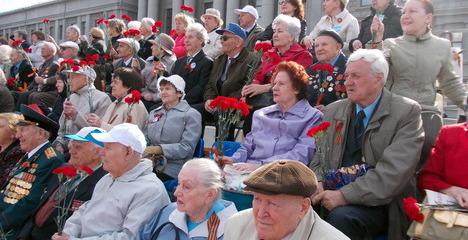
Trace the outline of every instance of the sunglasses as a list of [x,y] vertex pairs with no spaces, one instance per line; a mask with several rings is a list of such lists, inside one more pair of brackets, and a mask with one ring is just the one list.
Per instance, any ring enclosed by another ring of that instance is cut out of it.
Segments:
[[235,37],[233,36],[222,35],[221,38],[222,41],[225,41],[230,40],[228,39]]
[[289,3],[289,1],[287,0],[282,0],[281,2],[280,0],[278,4],[281,5]]

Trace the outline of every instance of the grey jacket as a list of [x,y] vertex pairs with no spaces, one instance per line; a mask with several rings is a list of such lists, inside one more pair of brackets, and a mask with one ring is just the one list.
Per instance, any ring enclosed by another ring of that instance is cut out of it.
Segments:
[[148,142],[148,146],[160,145],[167,160],[167,165],[164,170],[164,173],[176,179],[183,164],[188,160],[192,158],[197,144],[200,138],[202,129],[201,118],[201,114],[190,106],[185,100],[182,100],[174,107],[169,110],[167,110],[162,106],[150,112],[148,120],[144,130]]
[[140,228],[146,221],[150,219],[153,213],[170,203],[168,195],[163,184],[152,171],[152,161],[143,158],[137,165],[119,177],[115,178],[108,174],[101,178],[96,185],[91,199],[81,206],[65,223],[64,232],[70,235],[73,240],[79,239],[94,240],[124,240],[135,239]]

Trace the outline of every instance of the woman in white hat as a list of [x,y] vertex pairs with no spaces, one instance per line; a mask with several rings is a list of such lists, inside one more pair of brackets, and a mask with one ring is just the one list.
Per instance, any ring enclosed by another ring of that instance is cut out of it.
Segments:
[[155,164],[158,177],[163,181],[174,179],[177,177],[181,168],[186,161],[192,158],[197,144],[201,135],[202,126],[201,121],[201,114],[190,106],[184,99],[185,91],[185,82],[179,75],[173,75],[168,77],[161,77],[158,82],[162,106],[150,112],[144,131],[148,144],[145,150],[145,155],[153,159],[163,159],[163,161],[159,161]]
[[205,12],[200,18],[204,26],[208,33],[208,40],[203,48],[203,50],[207,56],[214,60],[215,59],[222,54],[223,54],[221,42],[221,35],[217,34],[216,30],[220,29],[223,24],[223,20],[221,19],[220,12],[216,9],[212,8],[208,8]]

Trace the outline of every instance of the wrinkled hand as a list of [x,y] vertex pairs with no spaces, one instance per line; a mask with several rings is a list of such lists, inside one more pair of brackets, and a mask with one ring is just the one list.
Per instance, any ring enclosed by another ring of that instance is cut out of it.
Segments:
[[250,84],[245,86],[244,86],[241,93],[243,97],[252,97],[259,94],[265,93],[269,91],[270,91],[270,84],[263,84],[265,85],[257,84]]
[[251,172],[255,170],[261,166],[260,164],[243,163],[237,163],[233,165],[234,169],[238,170],[239,171],[249,171]]
[[212,108],[210,105],[213,100],[211,99],[210,99],[206,101],[205,102],[204,106],[206,111],[210,113],[213,113],[215,110],[215,108]]
[[362,47],[362,43],[361,41],[356,39],[357,40],[354,40],[352,44],[354,51],[355,51],[362,48],[363,46]]
[[96,127],[100,127],[102,123],[102,121],[99,116],[93,113],[91,113],[87,115],[87,119],[86,119],[88,124],[91,126]]
[[378,17],[374,16],[371,26],[371,32],[374,33],[374,37],[373,42],[378,43],[376,42],[380,42],[383,40],[384,30],[384,24],[380,20]]
[[163,155],[163,152],[161,146],[157,145],[158,146],[147,146],[145,150],[144,151],[143,156],[147,157],[155,155]]
[[65,101],[63,105],[63,112],[66,118],[69,119],[73,120],[75,119],[77,115],[77,111],[74,105],[69,101]]
[[463,188],[454,186],[453,186],[446,189],[442,190],[442,192],[456,199],[459,205],[464,208],[468,209],[468,189]]
[[320,202],[322,206],[326,208],[327,210],[331,211],[337,207],[346,205],[347,204],[345,199],[341,191],[333,191],[327,190],[318,194],[314,197],[312,201],[316,203]]
[[68,235],[64,233],[61,234],[63,235],[58,235],[58,233],[55,233],[52,237],[51,239],[54,240],[68,240],[70,239],[69,235]]
[[314,45],[314,39],[313,41],[312,37],[308,36],[305,36],[303,39],[303,43],[306,47],[308,49],[312,49]]

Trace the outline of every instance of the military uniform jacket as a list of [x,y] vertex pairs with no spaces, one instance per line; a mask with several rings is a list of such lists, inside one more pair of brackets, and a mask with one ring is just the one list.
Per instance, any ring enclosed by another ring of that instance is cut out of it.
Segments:
[[49,141],[28,159],[22,159],[17,166],[11,173],[12,177],[0,194],[0,226],[4,232],[20,227],[24,222],[35,210],[40,199],[46,188],[48,179],[53,169],[59,166],[63,163],[63,157],[52,148]]
[[333,72],[331,75],[325,72],[321,71],[316,71],[314,67],[322,63],[317,63],[313,65],[309,68],[307,70],[308,75],[310,76],[309,81],[308,91],[309,95],[308,100],[311,106],[323,105],[327,105],[333,102],[347,97],[346,93],[346,89],[344,85],[345,78],[344,77],[344,73],[346,69],[346,64],[347,60],[346,56],[341,52],[336,62],[333,66]]

